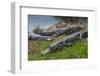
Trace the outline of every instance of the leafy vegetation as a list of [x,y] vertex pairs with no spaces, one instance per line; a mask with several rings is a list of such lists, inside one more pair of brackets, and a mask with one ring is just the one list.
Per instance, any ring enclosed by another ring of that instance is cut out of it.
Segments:
[[70,17],[58,16],[54,16],[55,19],[60,22],[64,22],[68,24],[69,22],[70,24],[70,22],[74,24],[79,23],[87,23],[87,17]]
[[38,26],[34,28],[33,30],[34,34],[36,32],[43,32],[43,28],[42,30],[39,25],[35,25]]

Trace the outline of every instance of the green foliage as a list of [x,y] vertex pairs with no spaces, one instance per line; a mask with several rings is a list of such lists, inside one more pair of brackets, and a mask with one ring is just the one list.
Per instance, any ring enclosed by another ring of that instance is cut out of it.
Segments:
[[85,23],[83,22],[87,23],[87,17],[71,17],[59,16],[54,16],[55,19],[60,22],[71,23]]
[[43,32],[43,28],[42,30],[38,24],[33,30],[33,32],[40,33],[38,32]]

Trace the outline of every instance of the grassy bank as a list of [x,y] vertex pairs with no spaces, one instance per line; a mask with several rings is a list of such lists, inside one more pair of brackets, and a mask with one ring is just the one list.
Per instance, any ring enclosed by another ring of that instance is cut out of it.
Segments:
[[[29,51],[30,51],[28,55],[28,59],[29,61],[36,60],[45,60],[60,59],[72,59],[83,58],[87,58],[88,56],[88,50],[87,52],[88,48],[87,40],[81,40],[75,41],[72,45],[72,47],[64,46],[61,48],[57,50],[54,50],[57,52],[53,52],[46,55],[41,55],[41,52],[47,48],[48,48],[51,43],[53,42],[53,40],[51,41],[29,41]],[[53,39],[55,40],[58,40],[62,37],[58,38]]]

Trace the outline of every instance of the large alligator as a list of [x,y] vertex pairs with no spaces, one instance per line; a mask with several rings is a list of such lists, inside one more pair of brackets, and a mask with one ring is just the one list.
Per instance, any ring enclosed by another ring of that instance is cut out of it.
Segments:
[[73,27],[61,28],[63,29],[52,31],[42,32],[36,31],[38,32],[34,32],[34,33],[44,36],[57,36],[65,34],[69,35],[70,34],[75,32],[79,32],[80,30],[84,28],[85,27],[79,26],[73,26]]
[[65,35],[63,34],[67,35],[71,34],[75,32],[79,32],[81,30],[85,28],[81,26],[72,26],[74,27],[61,28],[60,30],[50,31],[44,32],[40,32],[38,31],[33,33],[29,33],[28,39],[31,40],[46,40],[51,36],[56,36]]
[[84,31],[77,32],[68,36],[67,36],[59,41],[57,42],[55,42],[48,47],[50,48],[45,49],[47,50],[42,51],[42,55],[44,55],[50,52],[52,52],[59,48],[60,47],[64,46],[65,45],[72,45],[72,43],[73,41],[81,39],[83,37],[87,37],[86,34],[87,36],[87,31],[86,30]]

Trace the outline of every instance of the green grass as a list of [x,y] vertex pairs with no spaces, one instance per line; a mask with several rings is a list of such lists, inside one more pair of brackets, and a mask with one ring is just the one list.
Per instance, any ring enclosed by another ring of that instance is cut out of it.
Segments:
[[[36,60],[46,60],[61,59],[75,59],[84,58],[88,58],[88,50],[87,52],[88,48],[87,40],[80,40],[73,42],[72,47],[68,46],[64,46],[57,50],[54,51],[56,52],[52,52],[45,55],[41,55],[41,52],[47,48],[49,47],[49,46],[53,41],[54,40],[50,41],[30,41],[29,44],[31,44],[31,47],[29,47],[29,51],[30,49],[31,51],[28,55],[28,59],[29,61]],[[53,39],[56,40],[61,39],[58,37],[56,38]]]

